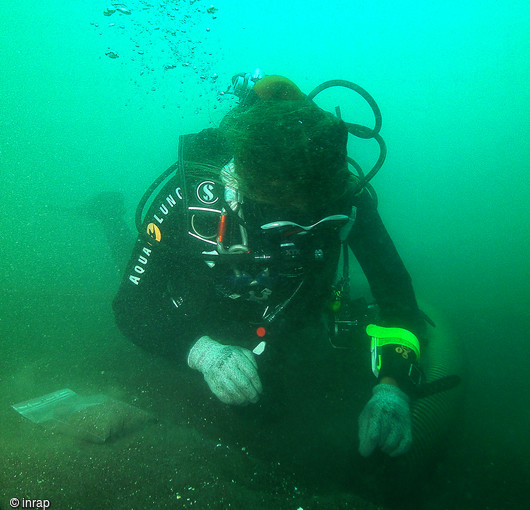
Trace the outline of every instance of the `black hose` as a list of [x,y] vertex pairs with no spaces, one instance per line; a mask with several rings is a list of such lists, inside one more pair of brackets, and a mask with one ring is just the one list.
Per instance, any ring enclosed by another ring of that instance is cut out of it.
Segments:
[[372,137],[378,142],[380,149],[380,153],[379,157],[377,161],[370,171],[363,177],[360,180],[352,192],[352,196],[356,194],[366,187],[369,182],[377,173],[382,166],[386,158],[387,151],[385,142],[379,134],[376,134]]
[[[348,88],[356,92],[367,101],[374,115],[374,127],[370,128],[359,124],[349,123],[345,123],[350,134],[359,138],[366,139],[375,139],[379,146],[380,152],[379,156],[375,164],[369,172],[365,175],[359,164],[349,157],[348,161],[356,170],[360,179],[352,194],[355,195],[368,185],[369,181],[374,177],[382,166],[385,160],[387,152],[386,145],[379,133],[382,125],[382,117],[381,112],[376,102],[368,92],[358,85],[352,82],[345,80],[331,80],[321,84],[310,92],[307,96],[309,100],[313,100],[322,91],[335,86]],[[375,191],[371,187],[370,194],[375,196]],[[339,108],[338,114],[341,112]]]
[[[324,90],[336,86],[348,88],[355,91],[365,99],[373,111],[375,119],[375,124],[373,129],[355,124],[351,124],[354,128],[358,130],[359,134],[353,133],[356,136],[363,138],[371,138],[380,131],[382,123],[382,117],[381,112],[377,104],[373,98],[368,92],[358,85],[352,82],[345,80],[331,80],[323,83],[311,91],[307,96],[309,100],[313,100],[315,96]],[[374,133],[368,136],[369,132]]]
[[147,203],[155,191],[170,175],[176,171],[178,166],[177,164],[173,164],[158,177],[154,181],[145,192],[140,201],[137,207],[135,215],[135,222],[136,228],[139,233],[142,233],[143,212]]

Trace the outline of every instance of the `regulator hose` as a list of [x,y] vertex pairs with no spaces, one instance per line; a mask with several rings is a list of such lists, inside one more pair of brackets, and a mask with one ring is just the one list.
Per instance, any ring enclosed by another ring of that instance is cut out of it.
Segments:
[[[369,181],[373,178],[382,166],[385,160],[387,152],[386,145],[383,139],[379,133],[382,125],[382,117],[381,112],[374,98],[364,89],[355,83],[345,80],[331,80],[325,82],[318,86],[309,93],[307,97],[311,101],[321,92],[332,87],[344,87],[352,90],[359,94],[369,105],[374,115],[374,127],[372,128],[358,124],[345,122],[349,133],[361,139],[373,139],[378,143],[380,152],[378,159],[370,171],[365,175],[362,171],[360,165],[351,158],[348,158],[348,162],[355,168],[358,173],[360,181],[351,194],[356,194],[368,185]],[[369,190],[374,197],[375,195],[373,188]],[[337,113],[340,119],[340,109]]]

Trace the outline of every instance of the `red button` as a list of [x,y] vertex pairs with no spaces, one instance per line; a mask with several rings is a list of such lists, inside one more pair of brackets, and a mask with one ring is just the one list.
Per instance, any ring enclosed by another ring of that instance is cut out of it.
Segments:
[[256,331],[257,336],[260,337],[260,338],[265,336],[266,334],[266,329],[263,327],[258,327]]

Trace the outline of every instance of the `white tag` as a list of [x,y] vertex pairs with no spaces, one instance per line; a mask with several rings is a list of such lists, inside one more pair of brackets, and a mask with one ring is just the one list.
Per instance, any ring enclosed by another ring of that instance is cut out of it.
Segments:
[[253,350],[252,352],[256,355],[258,356],[262,354],[264,351],[266,346],[266,342],[265,341],[261,341]]

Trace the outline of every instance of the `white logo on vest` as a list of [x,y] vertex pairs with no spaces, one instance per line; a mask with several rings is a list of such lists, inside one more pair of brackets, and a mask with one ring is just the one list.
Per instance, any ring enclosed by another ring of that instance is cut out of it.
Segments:
[[212,181],[202,181],[197,187],[197,197],[202,203],[211,205],[217,202],[219,198],[214,192],[215,183]]

